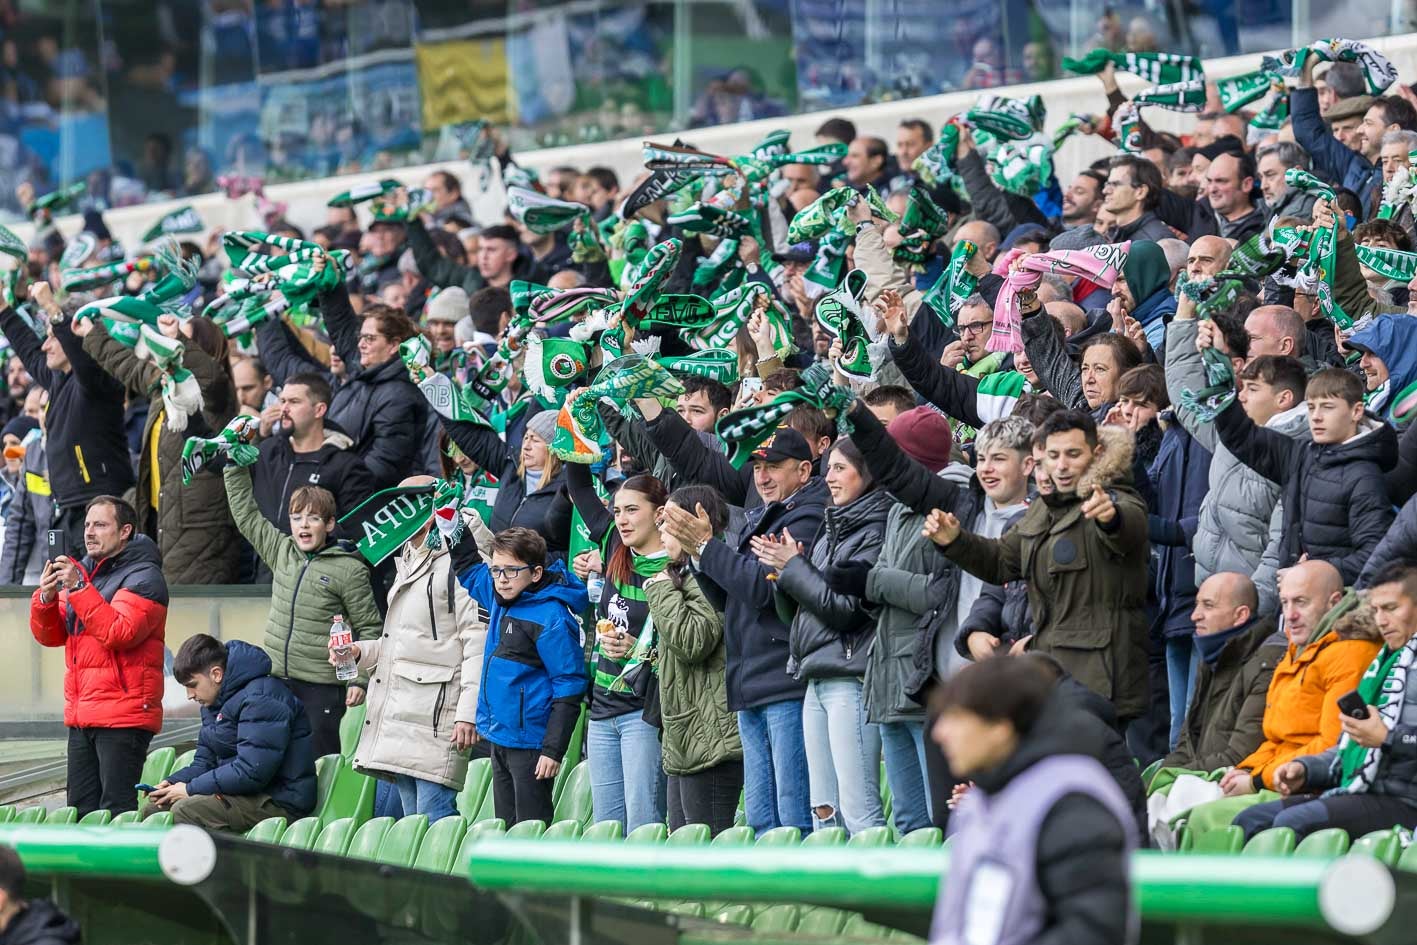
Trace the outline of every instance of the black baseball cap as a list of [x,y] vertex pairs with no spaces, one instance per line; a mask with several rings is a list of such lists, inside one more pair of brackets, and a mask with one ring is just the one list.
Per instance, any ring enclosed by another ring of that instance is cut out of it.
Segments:
[[808,443],[800,433],[790,427],[781,426],[751,454],[753,459],[773,463],[785,460],[806,461],[810,462],[813,458]]

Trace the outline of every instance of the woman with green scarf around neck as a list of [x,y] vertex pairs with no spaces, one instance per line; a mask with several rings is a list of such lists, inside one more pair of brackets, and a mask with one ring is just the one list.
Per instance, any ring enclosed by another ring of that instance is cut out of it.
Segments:
[[[595,821],[618,820],[626,833],[645,823],[664,823],[666,814],[666,786],[661,761],[658,721],[658,700],[651,665],[633,666],[631,656],[638,638],[652,625],[643,583],[666,568],[668,558],[658,527],[668,492],[654,476],[638,475],[626,479],[614,496],[608,511],[595,492],[590,468],[582,464],[566,464],[566,487],[604,562],[604,583],[599,599],[591,601],[595,611],[595,645],[587,743]],[[644,718],[648,694],[654,723]]]
[[[671,830],[688,823],[706,823],[715,835],[733,825],[744,782],[743,754],[736,713],[727,708],[725,646],[722,615],[709,600],[691,571],[687,552],[672,534],[661,532],[671,562],[664,571],[646,581],[644,587],[659,643],[658,673],[661,687],[663,726],[663,766],[668,778],[668,821]],[[668,503],[691,514],[706,515],[715,536],[723,535],[728,523],[728,507],[716,490],[706,485],[688,485],[673,492]]]

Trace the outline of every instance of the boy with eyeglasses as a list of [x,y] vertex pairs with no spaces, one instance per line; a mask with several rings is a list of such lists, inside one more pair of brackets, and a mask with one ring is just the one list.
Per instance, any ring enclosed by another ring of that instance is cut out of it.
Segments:
[[490,543],[491,559],[463,570],[458,578],[474,600],[489,612],[488,633],[476,714],[477,734],[489,743],[492,766],[495,815],[509,824],[535,819],[550,822],[553,818],[552,790],[575,725],[587,683],[580,615],[588,606],[587,589],[558,562],[546,565],[547,543],[538,533],[523,527],[511,527],[496,534]]

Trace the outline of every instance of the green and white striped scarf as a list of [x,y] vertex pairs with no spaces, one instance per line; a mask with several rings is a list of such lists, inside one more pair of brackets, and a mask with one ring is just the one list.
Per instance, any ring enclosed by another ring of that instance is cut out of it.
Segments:
[[238,466],[249,466],[259,460],[259,449],[254,444],[259,428],[259,418],[238,414],[213,438],[189,437],[184,444],[181,460],[183,485],[189,485],[196,473],[220,456],[226,456]]
[[816,362],[802,373],[803,387],[781,392],[771,401],[737,410],[722,417],[716,425],[716,433],[727,446],[729,462],[736,468],[740,468],[751,459],[752,452],[776,430],[797,405],[808,405],[836,414],[839,435],[850,435],[851,431],[846,415],[856,396],[847,388],[833,385],[830,367]]
[[1374,95],[1380,95],[1398,79],[1398,71],[1387,58],[1373,47],[1363,42],[1345,39],[1325,39],[1283,53],[1277,57],[1267,56],[1263,57],[1261,66],[1263,70],[1275,72],[1285,76],[1294,77],[1301,75],[1306,62],[1310,56],[1326,62],[1346,61],[1358,63],[1363,71],[1368,93]]
[[1233,113],[1262,98],[1273,90],[1276,83],[1283,87],[1283,78],[1279,73],[1263,70],[1256,71],[1232,77],[1216,80],[1217,91],[1223,110],[1228,113]]
[[1132,100],[1136,107],[1153,106],[1184,113],[1197,113],[1204,110],[1206,101],[1206,90],[1203,78],[1187,81],[1151,87],[1138,93]]
[[950,261],[941,275],[923,297],[923,302],[928,305],[944,325],[953,329],[957,314],[963,304],[976,290],[979,278],[968,270],[969,263],[978,253],[978,245],[968,240],[957,240],[951,254]]
[[1379,247],[1355,245],[1355,254],[1362,265],[1386,278],[1406,284],[1417,278],[1417,252],[1404,251]]
[[864,295],[868,279],[864,271],[855,268],[847,273],[841,285],[818,300],[814,309],[815,320],[829,333],[841,340],[843,352],[836,366],[844,375],[866,381],[872,377],[872,368],[867,350],[869,338],[865,325]]
[[1034,95],[1025,100],[988,93],[980,96],[975,105],[966,115],[967,120],[974,126],[985,130],[996,138],[1018,140],[1028,138],[1041,129],[1046,115],[1046,107],[1040,95]]
[[591,385],[576,392],[562,407],[557,418],[557,429],[549,448],[564,462],[591,464],[599,461],[608,438],[597,410],[599,401],[607,400],[624,414],[632,400],[653,398],[669,406],[685,391],[682,383],[655,360],[638,354],[630,354],[614,360],[604,367]]
[[1101,72],[1110,61],[1117,69],[1136,75],[1151,83],[1164,84],[1190,81],[1203,78],[1203,62],[1197,57],[1171,53],[1127,52],[1115,52],[1099,47],[1091,50],[1080,59],[1064,58],[1061,64],[1064,70],[1080,74],[1096,74]]
[[[1237,397],[1232,363],[1226,355],[1212,347],[1201,351],[1207,385],[1199,390],[1182,391],[1181,404],[1192,410],[1201,421],[1210,422]],[[1243,284],[1233,279],[1203,279],[1189,282],[1183,272],[1178,282],[1178,291],[1197,302],[1196,314],[1198,319],[1209,320],[1217,313],[1231,308],[1243,290]]]

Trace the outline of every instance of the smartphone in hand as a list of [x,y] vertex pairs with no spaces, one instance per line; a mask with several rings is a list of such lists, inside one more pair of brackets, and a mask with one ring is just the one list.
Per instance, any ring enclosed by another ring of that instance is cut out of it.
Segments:
[[49,529],[47,533],[47,560],[52,562],[61,557],[69,557],[67,537],[67,531],[60,529]]
[[1337,706],[1342,714],[1357,720],[1366,720],[1369,715],[1367,704],[1358,691],[1354,690],[1337,699]]

